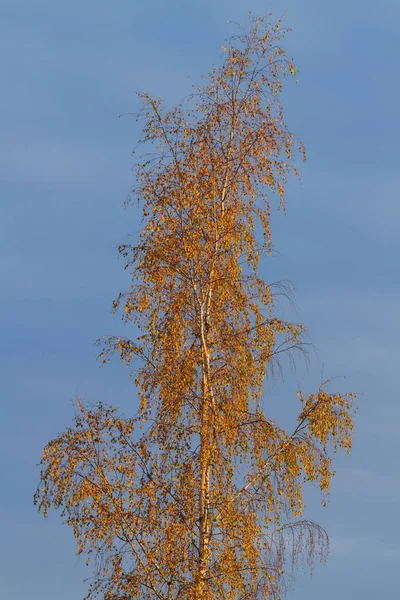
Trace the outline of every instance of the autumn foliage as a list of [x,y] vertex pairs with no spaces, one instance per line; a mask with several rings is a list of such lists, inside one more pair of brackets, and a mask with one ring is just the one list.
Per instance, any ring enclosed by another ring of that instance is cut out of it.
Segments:
[[136,167],[137,186],[132,193],[143,208],[143,228],[134,245],[122,245],[119,251],[131,276],[131,288],[116,299],[113,310],[123,309],[123,319],[140,333],[132,339],[119,337],[104,339],[101,358],[105,363],[115,354],[132,369],[140,400],[136,418],[122,418],[114,408],[100,404],[91,408],[77,403],[74,426],[45,446],[40,484],[35,499],[44,515],[51,508],[58,509],[77,537],[78,551],[93,560],[94,575],[88,596],[102,595],[106,600],[127,599],[236,600],[278,598],[285,583],[285,572],[301,560],[310,563],[326,554],[327,534],[318,525],[302,519],[303,485],[308,481],[318,485],[325,498],[333,474],[329,449],[351,449],[353,395],[330,394],[324,386],[311,396],[299,395],[299,414],[292,432],[287,432],[265,414],[262,405],[262,385],[279,353],[302,347],[303,326],[278,319],[274,310],[274,288],[259,276],[258,265],[262,252],[271,252],[270,203],[284,207],[284,187],[293,167],[294,156],[302,147],[287,129],[279,98],[283,78],[297,72],[279,43],[286,30],[263,19],[255,19],[223,48],[222,65],[213,69],[185,104],[165,112],[160,100],[141,94],[144,123],[142,140],[146,148]]

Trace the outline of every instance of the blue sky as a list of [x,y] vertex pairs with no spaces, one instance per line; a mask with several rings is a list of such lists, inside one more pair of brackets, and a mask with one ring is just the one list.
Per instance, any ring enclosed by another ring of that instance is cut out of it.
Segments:
[[307,514],[326,526],[331,536],[331,553],[327,566],[317,566],[312,579],[302,574],[287,598],[374,600],[395,595],[398,587],[399,544],[400,448],[398,387],[400,323],[399,105],[400,5],[398,0],[277,1],[237,0],[104,1],[4,0],[0,2],[0,42],[3,84],[0,99],[0,246],[1,310],[0,362],[3,401],[0,428],[0,461],[3,486],[0,498],[0,595],[6,599],[69,600],[83,597],[88,570],[76,555],[72,534],[53,513],[47,520],[37,515],[32,503],[42,446],[71,423],[71,400],[78,394],[134,410],[135,392],[125,370],[116,363],[100,369],[94,340],[102,334],[121,332],[121,324],[110,313],[111,301],[128,283],[114,248],[139,228],[137,212],[121,208],[133,180],[131,156],[139,131],[134,121],[118,115],[136,110],[135,90],[145,90],[173,104],[189,91],[190,82],[209,70],[230,30],[226,20],[245,21],[247,10],[279,16],[288,8],[287,23],[293,30],[286,44],[300,66],[299,85],[289,84],[284,95],[288,124],[307,145],[308,163],[301,169],[302,185],[292,181],[287,191],[287,215],[273,214],[275,248],[280,252],[262,267],[266,279],[290,279],[297,285],[297,314],[287,308],[285,316],[304,322],[317,351],[310,354],[310,367],[300,362],[295,373],[289,369],[283,383],[278,380],[266,384],[267,405],[288,424],[294,415],[296,387],[312,392],[324,378],[346,375],[335,387],[360,392],[354,454],[338,458],[330,505],[322,510],[316,493],[310,493]]

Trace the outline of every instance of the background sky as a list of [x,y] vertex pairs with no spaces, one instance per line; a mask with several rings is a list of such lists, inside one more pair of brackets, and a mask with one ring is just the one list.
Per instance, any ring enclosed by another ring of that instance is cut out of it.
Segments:
[[79,600],[84,594],[89,570],[76,555],[72,533],[53,512],[45,521],[32,505],[42,447],[71,423],[73,398],[77,395],[118,405],[128,413],[135,409],[135,391],[125,369],[116,362],[102,369],[96,361],[98,336],[121,332],[119,320],[110,314],[111,300],[129,284],[115,248],[139,228],[137,211],[121,207],[133,181],[131,154],[140,131],[135,121],[119,115],[137,110],[136,89],[162,96],[168,105],[178,101],[190,91],[190,77],[196,80],[217,61],[225,38],[234,32],[227,19],[245,22],[248,9],[260,14],[272,11],[277,18],[288,8],[287,24],[294,30],[285,43],[300,67],[299,84],[289,83],[284,98],[289,127],[307,144],[308,163],[301,167],[302,183],[292,182],[287,190],[287,214],[274,214],[273,228],[276,256],[264,263],[263,274],[267,280],[290,279],[297,285],[297,311],[286,308],[285,316],[305,323],[315,347],[308,368],[301,360],[295,373],[289,369],[283,383],[278,379],[266,384],[266,407],[289,424],[297,407],[296,388],[311,392],[326,378],[347,375],[347,380],[336,379],[332,388],[359,392],[356,441],[352,455],[338,457],[330,505],[321,509],[317,492],[308,494],[307,514],[329,529],[332,550],[327,565],[317,565],[313,577],[301,573],[288,599],[369,600],[396,596],[400,563],[399,526],[400,468],[400,409],[398,395],[400,321],[399,208],[400,4],[397,0],[335,0],[275,0],[267,3],[256,0],[68,0],[0,0],[1,93],[0,98],[0,282],[0,365],[2,388],[0,431],[1,492],[0,497],[0,596],[9,600]]

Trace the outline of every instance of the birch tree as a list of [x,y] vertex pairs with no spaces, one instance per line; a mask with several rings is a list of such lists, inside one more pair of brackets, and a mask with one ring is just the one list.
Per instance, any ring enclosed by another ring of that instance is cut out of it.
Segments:
[[138,410],[134,417],[122,417],[114,407],[100,404],[88,408],[78,401],[73,426],[47,444],[43,454],[41,480],[34,500],[45,515],[51,507],[59,511],[76,536],[79,550],[94,567],[88,597],[102,596],[105,600],[151,599],[170,600],[248,600],[280,598],[287,574],[298,562],[311,564],[326,555],[328,538],[321,526],[303,518],[303,486],[309,482],[320,488],[323,499],[328,495],[333,474],[331,455],[333,449],[351,450],[353,395],[333,393],[324,385],[311,395],[298,394],[298,418],[290,432],[279,426],[263,410],[263,385],[280,353],[302,348],[304,326],[277,318],[274,305],[276,289],[259,275],[259,258],[272,252],[270,212],[276,206],[283,208],[286,179],[295,171],[295,155],[305,150],[286,126],[280,95],[285,76],[296,76],[296,68],[280,43],[286,32],[281,21],[275,24],[263,18],[254,18],[222,48],[222,59],[184,103],[166,111],[160,99],[141,94],[144,150],[138,161],[133,195],[143,210],[143,226],[137,239],[118,248],[131,279],[130,289],[119,295],[112,308],[121,312],[131,335],[102,339],[101,359],[106,363],[115,354],[131,369],[138,394]]

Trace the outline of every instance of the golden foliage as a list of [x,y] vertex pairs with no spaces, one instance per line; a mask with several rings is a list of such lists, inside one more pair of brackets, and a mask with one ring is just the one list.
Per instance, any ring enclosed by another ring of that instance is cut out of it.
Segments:
[[[296,428],[291,435],[265,416],[261,406],[262,385],[280,351],[301,347],[303,327],[274,317],[274,290],[258,274],[258,261],[263,250],[271,251],[270,198],[276,196],[281,207],[287,175],[295,171],[292,154],[301,147],[287,129],[279,97],[283,76],[295,74],[295,68],[278,43],[286,31],[261,19],[252,19],[249,26],[224,47],[223,64],[210,72],[203,87],[198,87],[185,110],[181,105],[165,112],[160,101],[141,94],[144,122],[142,142],[151,147],[137,166],[137,188],[133,191],[143,208],[144,224],[136,246],[122,245],[119,250],[132,277],[131,289],[114,302],[114,311],[123,306],[123,319],[140,329],[137,339],[106,338],[100,358],[106,363],[115,352],[127,365],[140,361],[134,377],[141,401],[136,419],[121,418],[114,409],[100,404],[91,410],[78,403],[74,426],[46,446],[42,460],[41,482],[35,500],[45,515],[51,507],[60,510],[78,540],[78,551],[95,557],[95,577],[88,596],[102,594],[106,600],[140,598],[215,600],[238,600],[280,597],[288,551],[294,563],[303,559],[310,563],[326,551],[326,532],[312,522],[302,520],[304,482],[314,482],[326,497],[333,474],[328,447],[351,449],[353,395],[328,394],[324,386],[315,395],[302,396]],[[258,243],[255,230],[260,225],[264,243]]]

